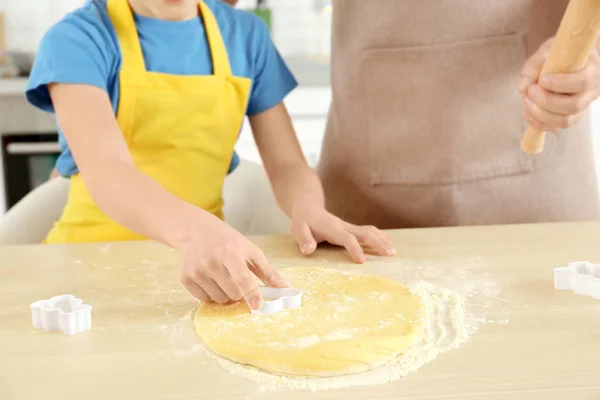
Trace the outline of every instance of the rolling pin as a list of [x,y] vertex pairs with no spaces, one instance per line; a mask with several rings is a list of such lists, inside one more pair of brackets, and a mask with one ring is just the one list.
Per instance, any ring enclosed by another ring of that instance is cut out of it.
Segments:
[[[585,67],[596,44],[600,31],[600,0],[571,0],[564,15],[551,50],[539,77],[549,74],[577,72]],[[545,139],[545,132],[536,131],[530,126],[521,141],[521,148],[524,152],[534,155],[542,152]]]

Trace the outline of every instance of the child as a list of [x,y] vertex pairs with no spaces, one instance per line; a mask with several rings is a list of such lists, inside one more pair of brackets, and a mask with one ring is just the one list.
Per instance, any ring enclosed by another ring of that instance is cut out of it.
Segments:
[[262,302],[253,274],[270,286],[281,287],[287,285],[258,248],[222,221],[222,188],[226,175],[237,166],[234,146],[244,118],[247,114],[263,161],[280,206],[292,220],[292,232],[304,255],[310,255],[321,240],[345,247],[356,262],[364,262],[364,249],[384,256],[395,253],[388,238],[376,228],[350,225],[325,211],[323,191],[317,176],[305,161],[282,100],[297,84],[272,43],[268,30],[259,18],[217,0],[89,0],[84,6],[65,17],[45,35],[36,58],[26,95],[30,103],[57,116],[62,152],[56,166],[58,173],[71,179],[68,202],[61,217],[47,237],[46,243],[65,243],[153,239],[177,249],[182,255],[181,283],[199,300],[223,303],[243,299],[254,309]]

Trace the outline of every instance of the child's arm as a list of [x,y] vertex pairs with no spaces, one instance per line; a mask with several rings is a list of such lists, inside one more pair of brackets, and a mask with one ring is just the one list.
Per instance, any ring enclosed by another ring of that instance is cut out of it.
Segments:
[[[105,91],[84,85],[55,84],[50,86],[49,90],[56,113],[58,122],[63,130],[79,169],[92,196],[100,208],[108,215],[121,224],[143,235],[177,248],[184,240],[188,227],[184,227],[190,214],[198,214],[192,207],[163,190],[156,182],[136,170],[111,108]],[[164,210],[157,214],[156,209]]]
[[308,255],[314,252],[318,242],[326,241],[332,244],[344,246],[356,262],[365,262],[364,249],[378,254],[389,256],[395,253],[388,237],[381,231],[373,227],[353,225],[339,219],[326,211],[322,185],[315,171],[307,164],[297,140],[291,121],[285,106],[281,104],[249,118],[255,139],[278,202],[280,206],[292,220],[292,233],[303,254]]
[[250,270],[268,285],[284,286],[283,280],[267,261],[263,253],[240,234],[208,212],[183,201],[170,193],[149,177],[136,169],[114,115],[110,101],[106,92],[93,86],[68,84],[50,84],[49,90],[57,118],[90,194],[101,210],[120,224],[149,238],[154,239],[179,250],[183,261],[181,273],[182,282],[193,295],[204,301],[212,299],[220,303],[243,298],[254,308],[260,306],[261,296]]
[[56,168],[57,167],[53,168],[49,176],[48,180],[51,180],[59,177],[60,175],[57,170]]

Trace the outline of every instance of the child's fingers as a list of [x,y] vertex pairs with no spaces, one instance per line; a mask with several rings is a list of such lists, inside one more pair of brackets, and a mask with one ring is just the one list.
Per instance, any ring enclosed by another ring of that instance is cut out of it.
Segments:
[[244,295],[251,292],[258,287],[255,279],[241,253],[239,256],[233,256],[224,262],[228,274],[227,280],[221,285],[232,300],[238,301],[244,297]]
[[389,237],[374,226],[361,226],[349,225],[347,229],[354,235],[355,235],[363,247],[367,247],[378,255],[385,256],[391,256],[395,254],[395,251]]
[[209,279],[211,280],[206,280],[201,283],[202,288],[210,297],[213,301],[219,304],[225,304],[229,303],[231,299],[229,297],[217,283],[214,279]]
[[331,244],[341,246],[345,248],[348,252],[353,260],[358,263],[364,263],[366,260],[364,252],[358,240],[355,235],[348,231],[344,229],[340,229],[331,235],[331,240],[328,240]]
[[244,299],[250,308],[250,309],[255,310],[259,309],[261,307],[263,299],[262,300],[262,295],[258,287],[248,293],[244,295]]
[[212,299],[210,297],[198,284],[191,280],[187,279],[186,279],[181,282],[184,286],[194,297],[203,302],[208,302]]
[[250,255],[250,262],[248,265],[250,269],[266,286],[271,287],[281,288],[289,286],[285,280],[275,268],[271,265],[262,251],[258,249],[254,249]]
[[343,245],[349,253],[355,262],[360,263],[365,263],[366,259],[364,252],[357,238],[353,234],[349,233],[345,236]]
[[[236,301],[242,298],[241,290],[232,280],[231,275],[226,266],[220,257],[216,257],[209,261],[202,262],[191,270],[192,279],[216,302],[220,304],[228,303],[232,300]],[[233,263],[235,259],[234,255],[228,254],[228,263]],[[245,262],[241,264],[245,267]]]
[[308,224],[304,223],[294,223],[291,228],[291,232],[303,255],[307,256],[313,254],[317,247],[317,243]]
[[376,228],[376,232],[380,237],[382,241],[388,245],[390,250],[390,254],[388,254],[392,256],[397,254],[396,249],[395,249],[392,241],[388,234],[379,229]]
[[218,275],[214,278],[216,282],[224,293],[226,294],[229,299],[234,301],[238,301],[243,298],[243,294],[247,292],[242,292],[241,288],[235,283],[228,271],[225,271],[227,275]]

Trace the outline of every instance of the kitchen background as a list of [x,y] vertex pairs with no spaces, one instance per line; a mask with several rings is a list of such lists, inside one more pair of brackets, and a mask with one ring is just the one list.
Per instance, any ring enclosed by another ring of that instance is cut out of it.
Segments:
[[[46,180],[51,169],[58,148],[53,120],[49,116],[34,109],[24,101],[23,94],[27,76],[13,77],[20,72],[25,75],[42,35],[66,13],[81,5],[84,0],[0,0],[0,54],[6,50],[5,57],[0,56],[0,100],[0,137],[1,141],[0,184],[0,216],[30,190]],[[329,66],[331,19],[331,2],[327,0],[268,0],[257,10],[257,0],[240,0],[238,7],[251,10],[264,17],[271,27],[274,41],[300,82],[300,87],[286,100],[303,148],[311,164],[317,164],[330,99],[329,78]],[[242,158],[260,163],[258,154],[246,123],[241,134],[237,149]],[[593,111],[595,128],[598,138],[596,148],[600,168],[600,106],[596,105]]]
[[[0,79],[0,136],[2,140],[2,162],[0,166],[0,216],[29,191],[46,180],[53,164],[58,146],[52,118],[28,105],[22,97],[27,80],[26,76],[10,79],[6,77],[17,72],[12,65],[16,63],[25,71],[44,33],[65,14],[83,4],[84,0],[0,0],[0,11],[4,16],[0,36],[0,52],[6,49],[11,57],[0,61],[0,73],[5,79]],[[272,29],[273,39],[298,79],[301,87],[288,97],[287,103],[306,154],[312,164],[316,164],[330,99],[328,58],[331,14],[329,0],[272,0],[262,5],[268,9],[257,10],[257,0],[241,0],[237,7],[252,10],[265,17]],[[259,156],[246,123],[236,149],[241,157],[248,160],[259,162]]]

